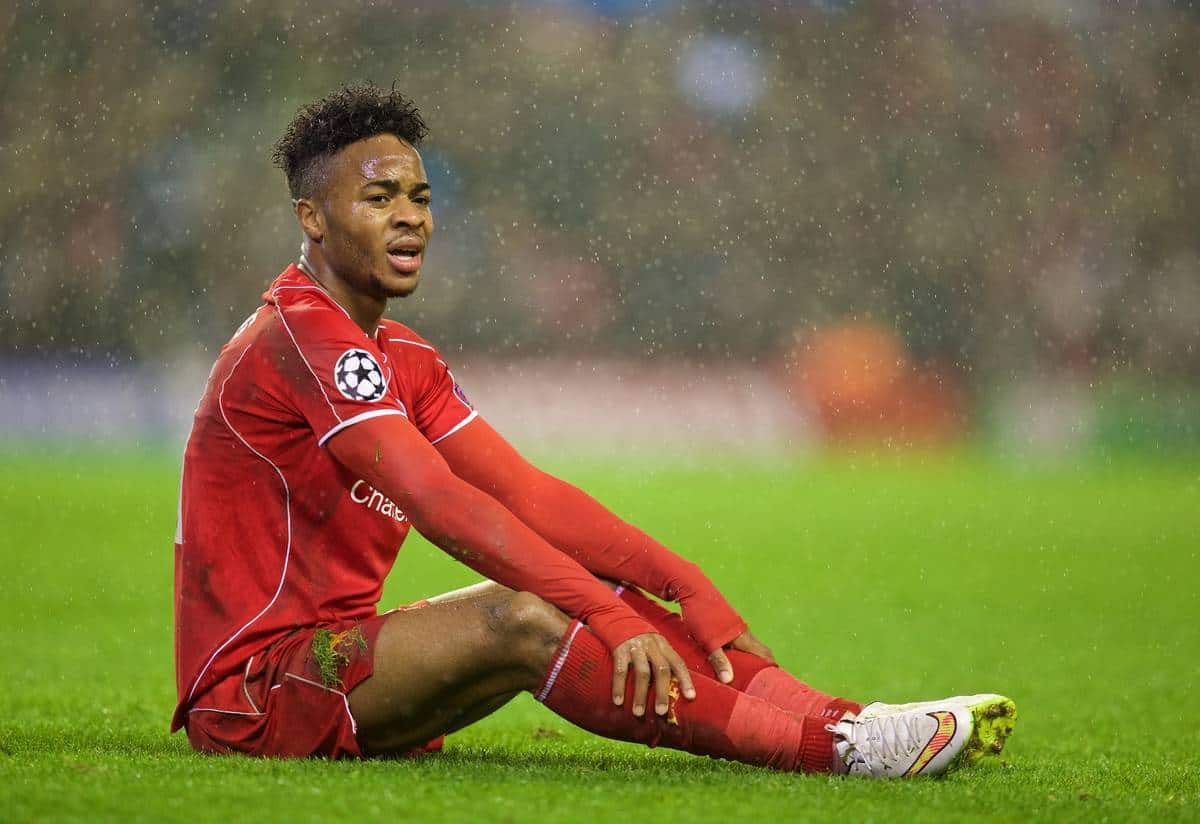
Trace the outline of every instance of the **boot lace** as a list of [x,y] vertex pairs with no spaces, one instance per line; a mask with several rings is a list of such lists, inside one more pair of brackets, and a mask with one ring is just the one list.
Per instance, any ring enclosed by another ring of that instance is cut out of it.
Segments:
[[839,754],[847,765],[856,762],[864,764],[872,773],[881,772],[888,763],[913,754],[921,747],[923,737],[919,728],[920,714],[908,712],[871,717],[866,719],[846,720],[825,728],[843,739],[837,745]]

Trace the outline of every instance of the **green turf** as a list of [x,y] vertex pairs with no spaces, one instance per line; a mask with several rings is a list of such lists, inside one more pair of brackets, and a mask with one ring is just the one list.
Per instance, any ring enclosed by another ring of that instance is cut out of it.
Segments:
[[[961,692],[1002,691],[1016,699],[1021,717],[1002,764],[936,781],[878,783],[786,775],[596,739],[567,725],[525,697],[475,727],[451,737],[443,755],[416,762],[361,763],[291,762],[197,756],[166,730],[174,695],[171,653],[171,574],[177,473],[170,455],[0,454],[0,820],[87,819],[491,820],[723,820],[848,816],[848,820],[1193,818],[1200,807],[1200,469],[1195,461],[1134,461],[1027,469],[975,457],[843,458],[796,462],[714,458],[708,463],[557,461],[552,466],[705,567],[784,662],[819,686],[851,696],[908,701]],[[475,576],[413,538],[388,585],[387,605],[470,582]]]

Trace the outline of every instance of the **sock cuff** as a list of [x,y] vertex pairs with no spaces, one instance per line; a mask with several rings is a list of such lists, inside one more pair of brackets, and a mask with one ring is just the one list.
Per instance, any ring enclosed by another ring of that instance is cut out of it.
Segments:
[[843,698],[835,698],[826,704],[820,713],[820,717],[836,723],[848,712],[857,715],[863,708],[862,704]]
[[575,639],[583,626],[581,622],[573,619],[559,642],[543,680],[543,684],[540,690],[536,693],[535,698],[538,702],[544,702],[560,675]]
[[822,718],[810,718],[805,719],[804,732],[802,737],[800,757],[802,769],[806,772],[815,773],[831,772],[833,768],[834,751],[833,734],[830,730],[826,729],[826,720]]

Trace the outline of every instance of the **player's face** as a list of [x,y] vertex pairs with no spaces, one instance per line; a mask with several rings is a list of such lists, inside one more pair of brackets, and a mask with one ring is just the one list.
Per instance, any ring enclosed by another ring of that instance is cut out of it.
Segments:
[[324,262],[345,285],[361,295],[379,300],[407,296],[417,288],[423,258],[433,227],[430,205],[430,189],[419,152],[393,135],[380,135],[346,146],[330,162],[324,195],[320,207],[325,220],[326,234],[321,243]]

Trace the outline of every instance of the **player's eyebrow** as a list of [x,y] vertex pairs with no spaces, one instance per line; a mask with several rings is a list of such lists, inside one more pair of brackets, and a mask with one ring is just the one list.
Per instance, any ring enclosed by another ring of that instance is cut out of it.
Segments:
[[[399,181],[393,178],[379,178],[366,181],[361,185],[363,189],[373,186],[381,187],[390,193],[395,193],[401,191],[402,187]],[[430,184],[424,180],[413,185],[407,193],[411,196],[425,191],[432,190]]]

